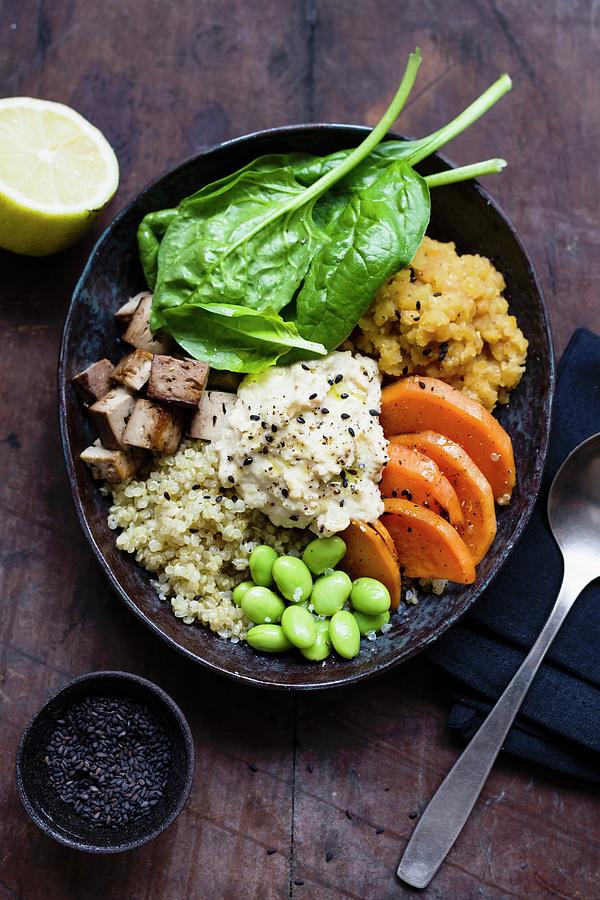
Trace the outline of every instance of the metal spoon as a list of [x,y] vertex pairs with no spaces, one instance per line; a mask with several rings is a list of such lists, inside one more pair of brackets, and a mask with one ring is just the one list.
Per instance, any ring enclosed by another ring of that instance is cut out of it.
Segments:
[[600,576],[600,434],[596,434],[576,447],[563,463],[553,481],[548,498],[548,516],[552,532],[563,555],[564,567],[563,583],[552,611],[532,649],[488,716],[444,780],[424,812],[407,846],[397,871],[398,877],[413,887],[425,888],[432,879],[460,833],[480,793],[517,713],[547,651],[580,593],[592,581]]

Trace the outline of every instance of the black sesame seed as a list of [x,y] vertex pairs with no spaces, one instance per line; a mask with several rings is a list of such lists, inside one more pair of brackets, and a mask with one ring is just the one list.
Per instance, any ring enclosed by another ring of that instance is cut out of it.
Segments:
[[297,422],[301,424],[303,424],[305,423],[305,419],[301,416],[298,416],[297,418]]
[[418,312],[421,308],[421,304],[419,300],[417,300],[416,303],[416,309]]
[[246,457],[243,462],[243,466],[247,466],[252,464],[253,462],[253,458],[251,457]]
[[343,499],[342,498],[339,502],[339,506],[342,507],[345,505],[345,500]]
[[419,388],[423,389],[424,391],[426,388],[426,384],[422,381],[418,381]]
[[289,491],[287,488],[283,488],[282,487],[281,492],[284,498],[288,498],[289,496]]
[[405,498],[409,500],[409,501],[412,500],[413,496],[410,490],[406,489],[401,490],[401,496],[407,497]]
[[271,424],[271,430],[274,434],[275,433],[278,431],[278,427],[274,424]]
[[340,373],[336,375],[334,381],[337,385],[338,384],[343,380],[344,375]]
[[166,490],[164,493],[164,498],[169,501],[171,500],[170,495]]
[[331,386],[335,385],[334,384],[334,379],[331,377],[327,379],[328,384]]
[[303,363],[301,365],[303,370],[307,371],[311,371],[310,370],[309,366]]
[[294,880],[294,885],[298,886],[302,886],[305,883],[303,879],[299,878],[298,878]]
[[223,499],[223,496],[221,495],[219,495],[215,497],[215,501],[216,503],[220,503]]
[[249,418],[253,421],[260,421],[260,416],[255,414],[251,414]]
[[317,395],[317,393],[316,392],[309,395],[309,400],[313,400],[316,399]]
[[341,393],[340,396],[341,399],[347,399],[349,396],[349,394],[347,393]]
[[408,366],[404,366],[402,372],[402,373],[405,377],[407,375],[409,370]]
[[350,414],[346,413],[342,413],[341,415],[341,419],[344,420],[346,420],[350,418]]
[[375,409],[371,409],[370,408],[369,413],[371,416],[378,416],[379,414],[379,410]]
[[386,830],[382,827],[377,827],[375,831],[375,833],[379,835],[380,834],[384,833],[384,830]]
[[355,436],[355,432],[353,428],[351,427],[348,428],[348,433],[353,437]]
[[417,818],[418,816],[418,812],[416,811],[412,811],[408,813],[408,815],[409,819],[413,820]]
[[290,515],[290,517],[289,517],[291,521],[298,521],[298,518],[300,518],[296,515]]
[[434,292],[433,295],[434,297],[438,297],[442,296],[442,292],[441,292],[437,291],[439,292]]
[[228,480],[232,485],[235,481],[234,477],[233,475],[229,475],[228,478]]
[[411,268],[409,268],[410,278],[411,283],[412,283],[416,282],[417,278],[415,271]]
[[329,409],[325,407],[322,407],[321,409],[321,413],[323,414],[327,414],[329,413]]
[[190,534],[194,534],[198,533],[198,528],[191,527],[189,528],[189,532]]
[[265,439],[267,443],[272,443],[274,439],[273,436],[268,434],[269,435],[266,435]]

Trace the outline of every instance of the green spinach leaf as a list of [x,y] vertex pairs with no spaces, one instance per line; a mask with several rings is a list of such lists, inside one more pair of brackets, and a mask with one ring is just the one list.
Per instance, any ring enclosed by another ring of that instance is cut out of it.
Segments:
[[177,336],[178,343],[193,357],[208,361],[216,368],[237,372],[256,373],[276,363],[291,347],[303,357],[324,355],[327,351],[323,345],[303,339],[293,323],[284,321],[274,310],[267,308],[259,312],[250,308],[228,304],[196,304],[182,304],[164,311],[167,329]]

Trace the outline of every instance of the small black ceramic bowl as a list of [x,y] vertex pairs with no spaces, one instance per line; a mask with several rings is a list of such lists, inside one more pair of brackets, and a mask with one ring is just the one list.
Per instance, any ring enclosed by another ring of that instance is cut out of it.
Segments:
[[[18,792],[26,811],[44,833],[71,848],[93,853],[115,853],[133,849],[155,838],[174,821],[181,811],[190,793],[194,771],[194,752],[191,731],[182,711],[162,689],[146,679],[129,673],[107,671],[86,674],[67,683],[58,693],[54,694],[28,724],[20,740],[16,760],[16,779]],[[170,769],[161,799],[140,819],[118,827],[94,826],[73,811],[72,805],[63,802],[49,780],[45,758],[48,744],[57,723],[72,705],[94,696],[122,697],[145,706],[162,726],[168,737],[171,748]]]

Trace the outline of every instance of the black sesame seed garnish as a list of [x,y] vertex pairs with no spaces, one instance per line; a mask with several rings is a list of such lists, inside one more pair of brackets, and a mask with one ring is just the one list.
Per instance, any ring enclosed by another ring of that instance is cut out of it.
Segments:
[[408,375],[409,368],[407,367],[409,366],[404,366],[402,372],[402,373],[404,376]]
[[219,495],[215,497],[215,501],[216,503],[220,503],[223,499],[223,496],[221,495]]
[[410,282],[412,283],[416,282],[417,278],[416,274],[413,268],[409,268],[410,278]]
[[336,375],[334,381],[337,385],[338,384],[343,380],[343,376],[344,377],[342,373],[340,373]]
[[310,370],[309,366],[303,363],[302,362],[301,367],[306,371],[310,371]]
[[345,505],[345,500],[343,499],[342,498],[339,502],[339,506],[342,507]]
[[284,498],[288,498],[289,496],[289,491],[287,488],[283,488],[282,487],[281,492]]
[[298,878],[294,880],[294,885],[298,886],[302,886],[305,883],[303,879],[299,878]]
[[351,417],[350,414],[346,413],[343,413],[341,414],[341,418],[342,420],[346,420],[350,418]]
[[327,379],[327,383],[331,386],[335,385],[334,384],[334,379],[331,377]]
[[370,408],[369,413],[371,416],[378,416],[379,414],[379,410],[375,409],[371,409]]
[[378,827],[375,829],[375,833],[379,835],[379,834],[383,834],[385,829],[382,827]]
[[401,492],[401,496],[402,496],[409,500],[409,501],[413,499],[413,496],[410,490],[404,488]]
[[192,488],[192,490],[196,491],[201,489],[201,485],[199,484],[194,484]]
[[442,292],[441,292],[437,291],[439,292],[434,292],[433,295],[434,297],[438,297],[442,296]]
[[322,407],[321,409],[321,413],[326,415],[327,414],[329,413],[329,409],[325,407]]
[[260,416],[255,414],[253,414],[249,416],[250,420],[255,421],[260,421]]
[[355,437],[355,432],[353,428],[351,427],[348,428],[348,433],[349,433],[351,437]]
[[290,515],[290,517],[289,517],[291,521],[298,521],[298,518],[300,518],[296,515]]
[[347,399],[349,396],[349,394],[347,393],[341,393],[340,396],[341,399]]
[[297,422],[301,424],[303,424],[305,423],[305,419],[301,416],[298,416],[297,418]]
[[191,527],[188,529],[190,534],[194,534],[198,533],[199,528]]
[[317,395],[317,393],[315,392],[310,395],[309,396],[309,400],[312,400],[316,399]]
[[261,428],[266,429],[267,427],[267,423],[265,421],[261,421]]
[[412,811],[408,813],[408,815],[409,819],[413,820],[417,818],[418,816],[418,812],[416,811]]
[[426,384],[422,381],[418,381],[419,388],[425,390],[426,388]]
[[171,498],[169,493],[166,491],[165,490],[163,497],[168,501],[170,501]]
[[123,697],[91,696],[71,707],[57,723],[46,750],[45,762],[48,768],[49,780],[63,802],[72,806],[74,812],[96,827],[121,827],[148,814],[162,796],[171,765],[171,745],[162,725],[145,706]]
[[274,434],[275,433],[278,431],[278,427],[274,424],[271,424],[271,430]]
[[274,439],[272,435],[267,435],[266,434],[265,439],[268,443],[272,443]]
[[440,348],[438,356],[438,361],[441,362],[444,360],[448,352],[449,347],[449,343],[446,341],[440,344]]
[[243,462],[243,466],[248,466],[252,464],[253,462],[253,458],[251,457],[246,457]]
[[421,307],[421,304],[419,300],[417,300],[416,303],[416,310],[419,311],[420,311]]
[[228,478],[228,480],[232,485],[235,481],[235,479],[233,475],[229,475]]

